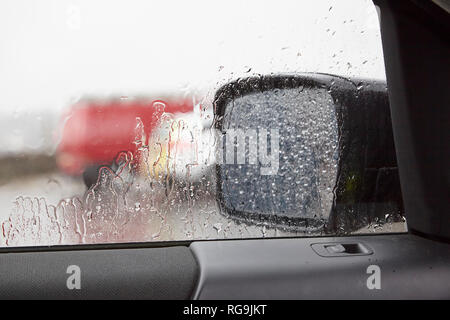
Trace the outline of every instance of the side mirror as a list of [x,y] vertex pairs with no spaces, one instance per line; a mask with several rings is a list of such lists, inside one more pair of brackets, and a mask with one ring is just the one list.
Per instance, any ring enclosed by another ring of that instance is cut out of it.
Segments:
[[342,78],[337,76],[318,74],[297,74],[253,77],[242,79],[226,84],[216,92],[214,103],[215,124],[218,134],[216,148],[217,199],[222,213],[245,223],[263,223],[282,228],[318,232],[346,233],[370,224],[401,219],[403,209],[395,153],[386,84],[384,82]]

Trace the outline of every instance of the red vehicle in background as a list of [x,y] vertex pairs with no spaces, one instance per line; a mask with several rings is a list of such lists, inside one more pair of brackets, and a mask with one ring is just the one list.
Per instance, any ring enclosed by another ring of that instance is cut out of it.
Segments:
[[[143,125],[144,136],[149,137],[163,113],[177,114],[182,113],[192,113],[194,108],[192,99],[187,98],[178,100],[172,99],[164,100],[126,99],[90,100],[80,102],[71,107],[63,118],[63,127],[61,139],[57,149],[56,161],[60,170],[69,175],[81,175],[102,165],[111,165],[118,154],[123,151],[129,151],[136,155],[137,147],[136,142],[136,131],[139,120]],[[87,182],[85,176],[85,182],[89,185],[93,181]]]

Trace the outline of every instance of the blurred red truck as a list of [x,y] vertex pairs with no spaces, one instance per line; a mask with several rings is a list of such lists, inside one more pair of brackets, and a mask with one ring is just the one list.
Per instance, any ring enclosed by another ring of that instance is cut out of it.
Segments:
[[156,100],[144,99],[117,99],[82,101],[72,106],[63,117],[63,126],[61,138],[57,148],[56,159],[59,169],[70,175],[80,175],[89,168],[100,165],[110,165],[121,151],[130,151],[136,155],[136,128],[138,120],[142,121],[145,136],[149,137],[158,122],[163,112],[175,114],[180,113],[193,113],[193,104],[192,99],[181,99]]

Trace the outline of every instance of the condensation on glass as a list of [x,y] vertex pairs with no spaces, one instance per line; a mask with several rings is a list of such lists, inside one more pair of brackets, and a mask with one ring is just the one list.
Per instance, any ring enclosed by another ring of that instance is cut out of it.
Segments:
[[[313,3],[300,1],[225,3],[218,1],[139,1],[111,3],[107,1],[7,1],[0,2],[0,123],[0,200],[2,205],[0,242],[2,246],[26,246],[126,242],[320,235],[325,234],[322,228],[300,229],[248,219],[244,221],[221,211],[217,202],[216,164],[219,135],[214,128],[213,100],[216,90],[228,82],[242,77],[299,72],[322,72],[347,77],[357,77],[385,80],[377,13],[371,1],[322,1]],[[326,92],[319,91],[313,96],[299,94],[304,112],[295,115],[279,107],[281,144],[279,168],[286,189],[268,199],[275,214],[281,212],[287,216],[303,215],[327,220],[336,177],[336,126]],[[264,119],[278,115],[263,110],[272,98],[276,104],[292,96],[293,91],[277,93],[249,113],[241,125],[251,131],[257,118],[262,129]],[[369,224],[355,232],[404,231],[406,224],[381,222]],[[253,198],[265,196],[260,184],[254,184],[254,195],[242,195],[243,206],[250,207]],[[320,166],[311,168],[311,158],[314,154]],[[302,123],[302,129],[289,130],[298,123]],[[251,171],[240,173],[251,177]],[[315,109],[310,108],[311,103],[320,107]]]

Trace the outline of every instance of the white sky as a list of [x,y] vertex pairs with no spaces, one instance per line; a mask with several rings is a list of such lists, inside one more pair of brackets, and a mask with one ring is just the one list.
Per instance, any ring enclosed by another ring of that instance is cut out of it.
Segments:
[[210,92],[228,80],[253,73],[316,71],[383,79],[385,78],[377,14],[372,2],[367,0],[265,1],[216,1],[212,0],[168,1],[135,1],[19,0],[0,0],[0,109],[8,113],[24,110],[58,110],[83,95],[125,95],[169,93],[178,95],[195,90]]

